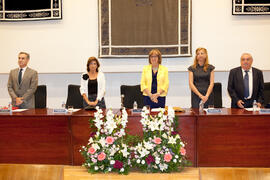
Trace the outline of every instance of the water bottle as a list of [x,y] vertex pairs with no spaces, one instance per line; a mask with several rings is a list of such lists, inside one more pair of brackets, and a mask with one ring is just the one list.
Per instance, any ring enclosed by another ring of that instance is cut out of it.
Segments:
[[203,112],[204,104],[202,100],[201,100],[199,104],[199,112]]
[[257,107],[258,108],[256,100],[254,100],[253,103],[253,111],[257,111]]
[[137,109],[137,102],[135,101],[134,100],[133,109]]
[[12,102],[9,102],[9,107],[8,105],[9,109],[9,113],[12,114]]
[[125,108],[124,107],[124,94],[121,94],[121,109]]
[[66,107],[65,101],[62,101],[61,108],[63,109],[67,108]]

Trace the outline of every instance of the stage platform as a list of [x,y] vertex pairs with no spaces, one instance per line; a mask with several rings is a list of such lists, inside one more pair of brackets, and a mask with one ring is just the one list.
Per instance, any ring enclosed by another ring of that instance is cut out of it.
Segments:
[[231,168],[227,167],[209,168],[206,167],[202,168],[185,168],[182,172],[178,173],[163,174],[159,173],[148,173],[148,174],[135,171],[131,171],[128,175],[119,175],[115,173],[101,174],[89,174],[85,168],[80,166],[51,165],[8,164],[0,164],[0,180],[89,180],[87,179],[96,180],[142,180],[140,179],[147,180],[270,180],[270,168]]

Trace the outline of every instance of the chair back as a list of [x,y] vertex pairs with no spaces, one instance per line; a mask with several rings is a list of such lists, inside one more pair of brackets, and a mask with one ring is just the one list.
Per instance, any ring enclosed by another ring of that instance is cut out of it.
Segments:
[[68,84],[68,94],[66,104],[66,109],[69,106],[73,106],[73,108],[77,108],[78,109],[83,107],[83,97],[81,96],[80,89],[80,85],[74,85],[70,84],[69,86]]
[[125,108],[133,108],[134,101],[138,102],[137,103],[138,108],[142,108],[144,104],[143,101],[143,95],[140,89],[140,85],[136,85],[130,86],[132,85],[121,85],[120,90],[121,96],[122,94],[124,95],[123,104]]
[[270,82],[265,82],[264,85],[264,92],[263,90],[264,98],[264,106],[265,106],[270,103]]
[[47,90],[46,85],[38,85],[34,95],[35,95],[35,108],[46,108],[47,106]]
[[214,102],[214,107],[217,108],[222,108],[222,84],[219,82],[215,82],[217,83],[214,83],[213,91],[212,94],[213,92]]

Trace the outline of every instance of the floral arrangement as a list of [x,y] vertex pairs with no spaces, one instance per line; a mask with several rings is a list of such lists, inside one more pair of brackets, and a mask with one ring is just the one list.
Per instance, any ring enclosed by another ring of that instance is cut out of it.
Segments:
[[141,122],[143,126],[144,135],[143,136],[143,141],[137,144],[134,148],[134,153],[133,164],[145,172],[162,172],[166,173],[179,170],[190,163],[185,158],[186,153],[185,144],[181,141],[180,137],[176,131],[174,131],[175,119],[175,113],[173,108],[169,107],[166,115],[165,113],[165,109],[160,109],[159,113],[155,116],[151,116],[149,110],[144,107],[141,115],[142,117]]
[[130,153],[130,149],[127,144],[124,143],[125,130],[128,119],[127,113],[125,109],[122,110],[122,116],[118,116],[113,114],[112,110],[108,110],[105,117],[102,110],[97,107],[97,110],[94,114],[94,120],[92,120],[96,129],[95,133],[90,136],[89,142],[87,146],[83,146],[80,151],[85,160],[83,166],[87,168],[89,173],[106,172],[117,172],[121,174],[128,174],[131,164]]
[[[166,173],[174,171],[178,171],[189,164],[185,157],[186,153],[185,145],[181,140],[179,135],[175,130],[178,124],[173,108],[169,107],[167,111],[161,108],[156,116],[150,116],[150,112],[145,106],[142,110],[140,123],[141,121],[143,128],[143,138],[139,140],[137,137],[126,134],[125,131],[126,125],[128,121],[128,116],[125,109],[122,110],[121,116],[114,115],[112,110],[108,110],[105,117],[103,111],[97,107],[97,110],[94,114],[94,119],[89,121],[95,129],[94,133],[92,133],[87,146],[82,146],[81,153],[85,160],[83,166],[87,168],[89,173],[105,172],[103,173],[112,172],[117,172],[121,174],[128,174],[131,166],[137,167],[145,172],[162,172]],[[131,148],[129,141],[133,141]]]

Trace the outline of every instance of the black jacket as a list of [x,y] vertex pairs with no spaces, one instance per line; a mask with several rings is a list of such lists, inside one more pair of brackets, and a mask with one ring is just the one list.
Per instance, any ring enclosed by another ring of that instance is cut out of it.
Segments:
[[[240,100],[244,101],[244,83],[242,69],[241,67],[236,67],[238,68],[231,69],[229,74],[228,87],[228,91],[231,98],[231,107],[234,108],[238,108],[237,103]],[[264,86],[264,82],[263,75],[262,71],[253,67],[252,66],[253,86],[253,90],[251,99],[252,101],[255,100],[260,103],[263,104],[264,100],[263,92]]]

